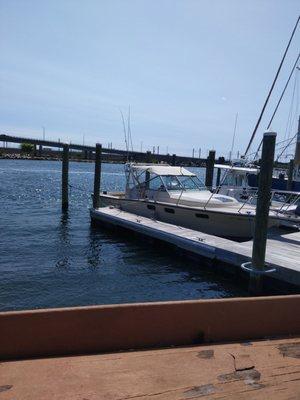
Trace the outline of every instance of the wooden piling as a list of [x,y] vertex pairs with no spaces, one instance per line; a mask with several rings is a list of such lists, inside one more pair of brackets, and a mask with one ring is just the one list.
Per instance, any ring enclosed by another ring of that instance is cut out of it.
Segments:
[[294,165],[294,161],[292,158],[289,163],[288,173],[287,190],[290,191],[292,190],[293,179]]
[[[145,175],[145,188],[148,189],[149,189],[150,175],[149,171],[146,170]],[[147,151],[146,154],[146,162],[147,164],[151,164],[151,151]]]
[[151,162],[151,151],[147,151],[146,154],[146,162],[150,164]]
[[249,291],[255,294],[260,294],[262,290],[262,285],[263,273],[265,269],[265,258],[267,239],[268,222],[271,194],[272,176],[276,137],[276,132],[265,132],[263,139],[261,165],[259,177],[258,196],[256,210],[254,235],[252,253],[252,273],[250,273]]
[[[146,171],[145,176],[145,188],[148,189],[149,189],[150,175],[149,171]],[[149,164],[151,163],[151,151],[147,151],[146,154],[146,163]]]
[[221,168],[218,168],[217,171],[216,186],[216,188],[218,188],[220,184],[221,176]]
[[212,189],[213,181],[214,170],[215,156],[215,152],[216,151],[212,150],[210,152],[209,150],[209,155],[206,162],[206,169],[205,186],[210,190]]
[[68,199],[68,183],[69,163],[69,145],[64,143],[63,147],[62,166],[62,210],[64,211],[68,209],[69,202]]
[[99,208],[100,204],[100,196],[101,166],[101,161],[102,145],[100,144],[96,144],[95,161],[95,167],[94,182],[93,203],[93,208]]
[[173,154],[172,157],[172,166],[176,166],[176,154]]

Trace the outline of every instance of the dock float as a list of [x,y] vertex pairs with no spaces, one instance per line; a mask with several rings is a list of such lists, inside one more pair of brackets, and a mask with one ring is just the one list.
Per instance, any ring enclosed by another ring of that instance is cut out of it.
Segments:
[[[91,217],[93,221],[107,225],[123,228],[151,238],[159,240],[175,246],[182,250],[194,255],[221,262],[234,267],[240,267],[243,263],[251,261],[253,240],[241,243],[211,235],[197,231],[129,213],[114,207],[104,207],[91,210]],[[277,280],[300,287],[300,231],[295,231],[291,232],[284,229],[276,228],[272,228],[268,235],[266,258],[266,263],[275,270],[267,275]]]

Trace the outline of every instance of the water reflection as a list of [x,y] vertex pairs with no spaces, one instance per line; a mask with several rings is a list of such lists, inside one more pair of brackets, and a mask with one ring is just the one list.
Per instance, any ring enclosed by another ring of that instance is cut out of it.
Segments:
[[59,233],[60,241],[65,244],[70,244],[69,228],[70,218],[69,211],[67,210],[63,211],[60,219],[59,229]]
[[89,234],[89,244],[87,252],[87,264],[89,268],[94,269],[98,268],[100,266],[101,262],[101,250],[102,246],[101,239],[101,232],[92,224],[90,225]]
[[[0,295],[0,310],[22,309],[97,304],[124,303],[142,301],[154,301],[175,300],[244,295],[242,290],[230,280],[221,278],[214,274],[215,266],[206,273],[201,262],[190,262],[165,246],[133,238],[131,234],[120,234],[118,229],[111,232],[100,227],[94,228],[91,224],[88,210],[93,184],[93,164],[85,163],[71,163],[70,183],[73,187],[70,199],[70,210],[61,214],[60,176],[55,170],[62,171],[56,161],[20,161],[0,160],[0,193],[2,208],[6,211],[2,213],[1,224],[5,227],[1,236],[1,255],[0,272],[2,277]],[[103,190],[122,190],[125,186],[123,165],[103,164],[102,184]],[[15,187],[18,187],[19,198],[15,197]]]
[[55,264],[57,268],[62,269],[67,269],[72,265],[69,258],[69,254],[71,250],[70,231],[70,217],[69,212],[70,211],[66,210],[62,212],[58,228],[58,258],[59,258]]

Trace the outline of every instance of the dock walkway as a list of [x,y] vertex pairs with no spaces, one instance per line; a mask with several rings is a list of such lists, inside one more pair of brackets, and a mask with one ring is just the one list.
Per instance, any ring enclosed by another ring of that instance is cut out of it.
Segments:
[[173,400],[202,399],[255,400],[272,399],[300,400],[300,295],[236,298],[106,305],[53,309],[0,312],[0,400]]
[[1,365],[0,397],[4,400],[54,400],[82,399],[89,400],[103,399],[120,400],[132,399],[141,400],[151,399],[160,400],[213,399],[236,399],[240,400],[273,398],[277,400],[290,399],[300,399],[300,338],[286,338],[277,340],[266,340],[241,343],[215,344],[165,349],[106,354],[101,354],[13,361]]
[[[171,244],[190,253],[238,267],[243,263],[251,260],[252,250],[252,240],[241,243],[178,226],[133,214],[111,207],[105,207],[90,211],[92,218],[103,223],[121,227]],[[267,244],[266,261],[270,266],[275,268],[275,271],[269,274],[272,278],[295,285],[300,285],[300,232],[290,232],[286,230],[277,228],[269,231]]]

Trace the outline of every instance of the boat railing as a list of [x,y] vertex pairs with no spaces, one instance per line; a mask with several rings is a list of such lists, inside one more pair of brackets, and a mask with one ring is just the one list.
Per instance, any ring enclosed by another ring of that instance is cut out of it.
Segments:
[[[277,213],[278,215],[279,213],[283,214],[287,213],[291,207],[297,204],[297,203],[300,199],[300,194],[292,193],[291,193],[289,197],[286,200],[281,206],[280,208],[275,210]],[[294,200],[293,198],[294,195]]]
[[[258,189],[254,190],[254,192],[252,188],[253,193],[248,197],[245,199],[240,208],[238,211],[240,213],[242,209],[243,209],[246,204],[249,205],[253,204],[252,201],[253,199],[257,199],[258,197]],[[272,203],[275,192],[271,191],[270,202],[271,203]]]
[[180,194],[176,203],[176,206],[178,206],[181,199],[182,195],[184,191],[184,188],[182,188]]
[[214,192],[212,192],[210,196],[204,206],[204,210],[206,210],[206,208],[208,205],[214,194]]
[[218,194],[218,192],[219,192],[227,177],[229,173],[229,171],[232,169],[228,170],[227,170],[222,178],[222,179],[219,183],[219,185],[214,189],[216,190],[212,190],[212,192],[210,196],[204,206],[204,211],[208,205],[214,194]]
[[[283,191],[277,190],[271,190],[270,203],[270,209],[278,214],[280,213],[283,214],[288,213],[290,208],[295,205],[300,201],[300,193],[298,192]],[[243,208],[247,205],[251,204],[252,200],[258,197],[258,189],[248,197],[242,204],[238,211],[240,213]],[[286,196],[287,196],[280,206],[281,207],[276,207],[271,203],[274,201],[281,202],[280,200],[276,200],[275,196],[279,194]]]
[[252,199],[257,198],[258,194],[258,190],[255,191],[255,192],[242,202],[242,204],[238,211],[239,214],[247,203],[247,205],[251,204]]

